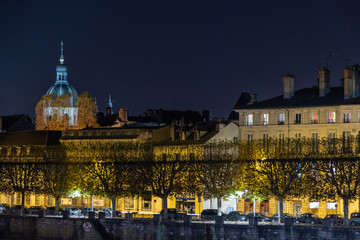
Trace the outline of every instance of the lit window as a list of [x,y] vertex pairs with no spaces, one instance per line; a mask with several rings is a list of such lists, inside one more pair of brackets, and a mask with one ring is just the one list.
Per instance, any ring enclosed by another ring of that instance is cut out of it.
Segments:
[[335,123],[336,119],[336,115],[335,112],[329,112],[328,119],[328,123]]
[[280,113],[279,116],[279,124],[282,125],[285,123],[285,113]]
[[313,209],[318,209],[319,207],[319,202],[310,202],[309,205],[310,208]]
[[316,112],[312,112],[311,115],[311,123],[316,124],[318,123],[318,113]]
[[344,123],[350,123],[351,121],[351,113],[344,113]]
[[247,115],[246,116],[246,125],[253,125],[253,114],[249,114]]
[[266,113],[264,114],[263,115],[263,125],[268,125],[269,123],[269,115],[270,114]]

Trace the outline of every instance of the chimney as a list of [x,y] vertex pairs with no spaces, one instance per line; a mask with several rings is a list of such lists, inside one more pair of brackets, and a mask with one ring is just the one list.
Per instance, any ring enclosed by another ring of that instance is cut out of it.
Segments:
[[294,96],[294,79],[295,79],[294,75],[288,73],[283,76],[283,92],[284,90],[283,98],[285,99],[289,99]]
[[325,97],[330,91],[330,73],[329,69],[328,69],[324,67],[319,70],[319,97]]
[[352,68],[352,73],[353,91],[352,97],[358,97],[360,94],[360,66],[358,64],[354,64]]
[[253,104],[257,102],[257,94],[256,93],[252,93],[251,96],[251,104]]
[[209,121],[209,117],[210,115],[209,110],[204,110],[203,109],[202,114],[203,121],[208,122]]
[[126,108],[121,108],[119,111],[119,119],[123,122],[127,122],[128,120],[128,113]]
[[109,106],[107,106],[106,109],[106,116],[108,116],[112,115],[112,108]]
[[344,70],[344,81],[343,79],[344,87],[344,99],[348,99],[352,97],[353,93],[353,91],[352,70],[350,67],[346,67]]

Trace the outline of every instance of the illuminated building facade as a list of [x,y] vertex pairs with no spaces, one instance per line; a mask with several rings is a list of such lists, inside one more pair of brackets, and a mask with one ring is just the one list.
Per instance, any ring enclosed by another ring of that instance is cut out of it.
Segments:
[[[54,117],[56,115],[59,120],[63,117],[67,116],[69,120],[69,125],[72,126],[77,125],[77,121],[78,109],[75,105],[78,97],[76,90],[68,83],[67,78],[67,67],[64,63],[63,47],[63,43],[61,40],[61,49],[60,64],[56,68],[56,81],[54,85],[47,90],[46,96],[51,96],[53,101],[50,101],[49,105],[44,108],[46,118],[50,117]],[[56,98],[60,98],[61,97],[65,98],[65,104],[62,106],[54,106],[54,102]]]
[[[245,104],[235,106],[234,110],[239,114],[239,139],[250,141],[257,139],[263,139],[274,138],[278,139],[307,137],[315,140],[323,138],[341,138],[345,139],[351,136],[358,136],[360,132],[360,67],[357,65],[345,68],[341,87],[330,87],[330,71],[326,68],[319,69],[318,85],[311,88],[306,88],[294,91],[295,77],[291,74],[286,74],[283,78],[283,87],[284,91],[283,95],[279,96],[259,102],[249,101]],[[303,199],[295,199],[291,201],[286,201],[284,211],[297,216],[302,213],[311,212],[316,213],[323,217],[327,214],[338,213],[343,209],[342,202],[328,202],[324,201],[310,202],[305,198]],[[269,211],[272,215],[277,212],[276,201],[269,201]],[[360,201],[350,203],[350,212],[359,211],[360,207]],[[246,211],[246,203],[238,209]],[[255,209],[261,209],[260,204]]]

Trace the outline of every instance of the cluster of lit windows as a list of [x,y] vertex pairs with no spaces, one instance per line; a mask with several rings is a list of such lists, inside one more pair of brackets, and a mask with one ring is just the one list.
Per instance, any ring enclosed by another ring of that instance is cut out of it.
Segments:
[[[318,111],[314,111],[310,113],[310,123],[313,124],[324,123],[325,119],[324,120],[320,120],[320,114]],[[259,120],[258,124],[265,125],[269,125],[270,123],[270,114],[268,113],[262,113]],[[340,121],[336,119],[336,115],[337,115],[335,111],[331,111],[327,112],[327,123],[335,123]],[[350,123],[355,120],[352,119],[352,114],[350,111],[346,111],[342,113],[343,117],[342,122],[345,123]],[[255,115],[251,113],[245,115],[245,124],[249,126],[255,125],[254,116]],[[278,114],[277,119],[278,120],[277,124],[280,125],[284,125],[286,120],[286,116],[283,112]],[[297,112],[299,113],[295,113],[294,117],[293,124],[302,124],[302,113]],[[358,117],[357,121],[360,122],[360,109],[358,112]]]

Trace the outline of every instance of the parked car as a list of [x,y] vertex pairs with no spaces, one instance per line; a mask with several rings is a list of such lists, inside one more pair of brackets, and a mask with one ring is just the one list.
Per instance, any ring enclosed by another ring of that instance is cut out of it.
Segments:
[[[279,220],[278,213],[274,214],[271,218],[271,222],[279,222]],[[283,219],[288,218],[293,218],[294,216],[288,213],[283,213]]]
[[303,213],[305,214],[301,214],[298,218],[295,219],[295,223],[303,223],[318,224],[322,224],[322,219],[317,216],[316,214],[312,213]]
[[90,207],[86,207],[82,209],[81,212],[82,215],[86,216],[88,215],[90,211],[94,211],[97,217],[99,215],[97,214],[101,211],[97,208],[93,208],[93,209]]
[[342,215],[338,214],[329,214],[325,216],[324,219],[333,219],[334,223],[334,224],[338,225],[342,225],[344,222],[344,217]]
[[350,225],[354,226],[359,225],[360,225],[360,213],[356,212],[357,213],[351,213],[350,218]]
[[[184,215],[186,215],[186,213],[184,212],[182,212],[175,208],[168,208],[167,210],[167,214],[168,214],[167,218],[177,220],[182,220],[184,219]],[[162,209],[160,213],[162,215],[164,213],[164,209]]]
[[81,215],[81,210],[75,207],[67,207],[63,210],[65,211],[69,211],[70,213],[70,215]]
[[[105,212],[106,216],[110,217],[111,215],[112,217],[112,209],[110,208],[105,208],[100,211],[101,212]],[[116,210],[116,217],[121,217],[122,215],[122,213],[120,211]]]
[[[204,209],[201,213],[201,220],[215,220],[215,216],[219,215],[218,214],[218,209]],[[225,213],[221,213],[223,214],[221,215],[225,217],[226,215]]]
[[[53,206],[49,207],[47,207],[46,210],[46,215],[56,215],[55,212],[55,207]],[[61,215],[63,211],[63,209],[59,207],[59,215]]]
[[223,219],[226,221],[245,221],[246,219],[246,214],[240,211],[232,211],[227,214],[227,216]]
[[45,209],[41,206],[32,206],[26,210],[25,213],[28,214],[33,215],[37,215],[42,211]]
[[0,213],[10,213],[10,208],[9,204],[0,204]]
[[[19,211],[21,209],[21,205],[13,205],[10,209],[10,213],[12,214],[16,214],[18,209]],[[27,209],[24,205],[24,213],[26,213]]]
[[[270,222],[271,220],[271,219],[267,214],[263,213],[256,212],[255,215],[255,217],[257,217],[259,222]],[[254,213],[249,213],[248,216],[247,214],[245,219],[248,220],[249,220],[251,216],[254,216]]]

